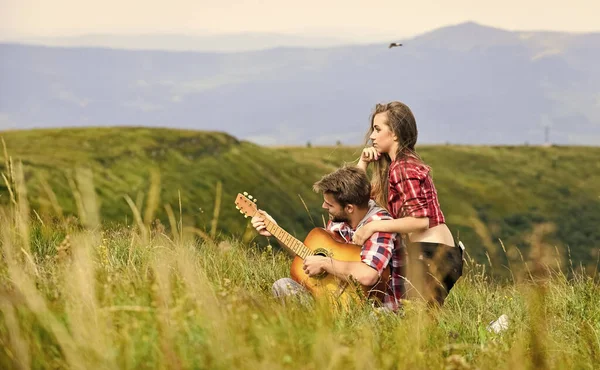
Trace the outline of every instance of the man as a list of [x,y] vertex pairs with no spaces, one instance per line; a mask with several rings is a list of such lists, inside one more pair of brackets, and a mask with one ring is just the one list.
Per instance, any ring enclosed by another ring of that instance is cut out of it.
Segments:
[[[384,307],[396,311],[404,294],[403,265],[404,251],[399,248],[395,247],[396,233],[376,232],[362,245],[360,262],[350,262],[337,260],[333,258],[321,256],[309,256],[305,258],[303,268],[305,273],[311,277],[325,272],[342,279],[347,279],[351,276],[361,284],[365,286],[371,286],[376,283],[384,270],[389,264],[391,276],[382,302]],[[327,230],[338,233],[347,243],[351,243],[355,231],[365,224],[374,220],[387,220],[392,219],[390,214],[370,199],[371,186],[366,174],[363,170],[355,167],[343,167],[321,178],[313,187],[313,191],[322,193],[324,199],[322,207],[328,211],[330,219],[327,226]],[[273,286],[273,291],[276,296],[293,294],[306,290],[302,286],[291,279],[285,278],[277,281]],[[272,236],[267,230],[262,217],[254,216],[251,221],[254,228],[263,236]],[[271,221],[276,222],[263,210],[258,211]]]

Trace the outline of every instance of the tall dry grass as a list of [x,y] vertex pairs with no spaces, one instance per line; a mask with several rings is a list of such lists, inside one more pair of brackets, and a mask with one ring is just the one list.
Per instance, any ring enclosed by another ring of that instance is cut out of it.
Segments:
[[[502,284],[492,281],[485,267],[467,259],[466,274],[455,287],[442,310],[429,311],[419,302],[408,302],[399,314],[386,314],[367,305],[354,306],[334,314],[325,303],[290,298],[282,302],[271,297],[271,283],[289,273],[289,256],[236,239],[216,239],[216,215],[209,234],[193,226],[183,225],[181,215],[166,204],[171,230],[153,221],[153,213],[159,206],[158,191],[150,189],[144,211],[128,198],[136,224],[118,229],[104,229],[98,217],[98,203],[89,171],[76,170],[70,183],[79,208],[79,219],[44,219],[29,209],[22,167],[7,158],[9,172],[3,175],[11,196],[10,205],[0,210],[0,344],[0,368],[138,369],[142,368],[207,369],[256,368],[275,369],[465,369],[596,368],[600,362],[600,288],[593,278],[573,270],[565,272],[565,266],[542,241],[548,226],[540,226],[532,236],[533,253],[512,266],[513,281]],[[489,322],[504,313],[511,319],[509,329],[496,335],[485,329]]]

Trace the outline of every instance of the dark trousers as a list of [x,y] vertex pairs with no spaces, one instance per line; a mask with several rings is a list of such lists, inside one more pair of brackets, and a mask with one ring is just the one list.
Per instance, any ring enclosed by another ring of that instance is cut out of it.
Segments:
[[416,243],[408,243],[407,248],[408,260],[406,273],[408,281],[406,284],[406,294],[408,298],[420,298],[426,301],[431,305],[442,306],[451,289],[462,274],[463,266],[463,251],[461,247],[457,246],[452,247],[444,244],[424,242],[418,242]]

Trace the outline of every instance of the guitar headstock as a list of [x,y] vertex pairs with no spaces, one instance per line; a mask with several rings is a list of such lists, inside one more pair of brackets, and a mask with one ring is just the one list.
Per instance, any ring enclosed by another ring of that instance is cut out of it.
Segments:
[[253,216],[257,213],[258,209],[256,205],[257,199],[250,195],[246,192],[242,193],[244,194],[238,193],[235,201],[236,209],[240,210],[240,213],[244,214],[244,217]]

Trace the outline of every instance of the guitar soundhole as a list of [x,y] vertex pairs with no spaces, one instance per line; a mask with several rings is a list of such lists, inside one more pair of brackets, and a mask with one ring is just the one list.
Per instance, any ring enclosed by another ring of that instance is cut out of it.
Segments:
[[[332,254],[327,251],[328,250],[321,248],[319,248],[315,250],[313,254],[317,256],[330,257],[332,257]],[[321,279],[327,276],[328,275],[327,272],[323,271],[323,272],[317,275],[313,276],[313,278],[320,279]]]

